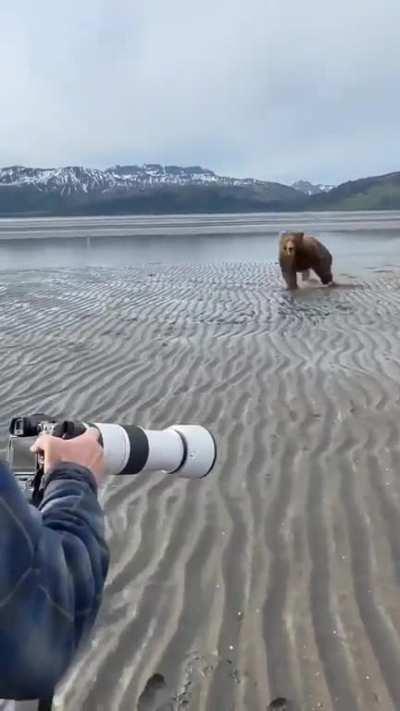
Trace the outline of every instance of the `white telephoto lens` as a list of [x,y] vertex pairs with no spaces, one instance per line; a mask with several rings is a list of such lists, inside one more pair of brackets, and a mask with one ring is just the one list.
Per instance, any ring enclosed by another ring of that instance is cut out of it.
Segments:
[[181,477],[192,479],[205,477],[211,470],[216,460],[216,446],[214,438],[206,428],[196,425],[174,425],[163,430],[149,430],[135,426],[101,423],[93,423],[101,435],[104,452],[106,473],[128,475],[142,472],[161,471]]

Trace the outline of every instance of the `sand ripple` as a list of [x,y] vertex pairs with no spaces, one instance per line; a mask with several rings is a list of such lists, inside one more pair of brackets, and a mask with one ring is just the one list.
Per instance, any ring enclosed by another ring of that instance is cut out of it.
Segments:
[[177,421],[202,423],[214,430],[220,446],[217,469],[205,481],[189,483],[156,475],[112,480],[104,493],[112,555],[106,595],[94,637],[58,691],[56,708],[68,710],[125,711],[138,709],[185,709],[217,711],[262,711],[274,697],[287,697],[299,711],[334,710],[400,709],[400,627],[399,580],[400,450],[397,424],[400,418],[399,308],[400,290],[398,274],[388,272],[332,290],[310,286],[293,295],[284,291],[276,266],[229,264],[188,266],[2,273],[0,292],[1,422],[4,433],[10,415],[39,409],[56,414],[161,427]]

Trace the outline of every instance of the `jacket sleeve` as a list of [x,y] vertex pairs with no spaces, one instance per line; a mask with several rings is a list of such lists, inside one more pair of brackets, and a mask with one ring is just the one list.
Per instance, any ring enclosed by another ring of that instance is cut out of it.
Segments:
[[69,665],[80,642],[91,629],[99,609],[109,561],[109,552],[105,541],[103,512],[98,502],[96,481],[90,471],[74,464],[61,464],[49,476],[39,510],[28,504],[9,469],[0,462],[0,657],[1,661],[0,698],[27,699],[49,697],[60,678]]

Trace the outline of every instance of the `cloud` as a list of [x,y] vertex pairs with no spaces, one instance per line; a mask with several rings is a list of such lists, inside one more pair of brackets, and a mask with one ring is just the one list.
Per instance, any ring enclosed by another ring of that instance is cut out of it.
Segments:
[[399,98],[397,88],[400,47],[396,34],[400,23],[400,2],[388,0],[381,6],[374,0],[338,0],[334,3],[306,0],[301,4],[288,0],[202,0],[201,4],[192,0],[124,0],[71,0],[67,3],[56,3],[52,0],[16,0],[0,11],[0,162],[36,165],[82,164],[103,167],[116,163],[157,162],[183,164],[201,164],[222,173],[290,182],[300,177],[335,182],[359,176],[400,169],[400,145],[398,141]]

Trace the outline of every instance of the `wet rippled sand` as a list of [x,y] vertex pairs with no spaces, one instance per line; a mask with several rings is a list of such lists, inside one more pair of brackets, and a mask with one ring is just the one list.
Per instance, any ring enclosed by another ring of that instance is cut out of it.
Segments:
[[1,430],[5,432],[9,416],[40,409],[57,414],[162,427],[177,421],[203,423],[215,433],[220,449],[216,468],[205,481],[192,482],[147,475],[110,481],[104,493],[112,555],[106,596],[93,638],[58,692],[55,708],[67,711],[162,711],[264,711],[277,696],[289,699],[288,711],[400,709],[400,447],[399,432],[400,408],[400,273],[372,273],[367,279],[346,279],[346,286],[327,290],[312,285],[293,295],[284,292],[276,266],[228,264],[219,265],[2,273],[0,281]]

